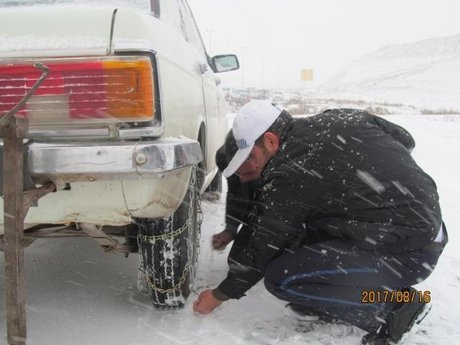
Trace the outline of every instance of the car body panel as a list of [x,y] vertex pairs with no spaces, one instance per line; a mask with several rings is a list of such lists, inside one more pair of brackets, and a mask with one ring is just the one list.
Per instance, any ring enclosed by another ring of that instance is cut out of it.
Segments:
[[[123,7],[61,5],[8,8],[0,8],[0,62],[27,59],[38,61],[44,58],[116,56],[120,54],[150,54],[154,60],[157,85],[157,106],[161,114],[161,138],[137,138],[120,136],[108,140],[103,135],[99,138],[67,138],[64,130],[58,138],[51,138],[43,134],[32,141],[29,150],[28,160],[31,176],[37,184],[50,180],[57,185],[58,191],[39,200],[37,207],[32,207],[26,217],[26,226],[42,223],[62,223],[77,222],[104,225],[121,225],[130,223],[133,217],[157,218],[171,215],[179,205],[188,186],[191,168],[204,158],[206,171],[203,189],[209,184],[217,170],[214,158],[215,153],[224,140],[226,128],[225,105],[218,81],[208,62],[207,56],[187,4],[183,1],[162,1],[161,20],[150,13]],[[199,134],[205,138],[202,143],[204,152],[201,156]],[[168,159],[157,159],[168,151],[172,152]],[[189,148],[176,152],[177,146]],[[2,213],[3,199],[0,205]]]
[[0,47],[0,58],[37,57],[90,56],[105,55],[109,51],[111,22],[114,9],[109,7],[94,8],[90,10],[86,7],[62,6],[34,6],[32,7],[23,7],[1,8],[0,13],[0,36],[1,40]]

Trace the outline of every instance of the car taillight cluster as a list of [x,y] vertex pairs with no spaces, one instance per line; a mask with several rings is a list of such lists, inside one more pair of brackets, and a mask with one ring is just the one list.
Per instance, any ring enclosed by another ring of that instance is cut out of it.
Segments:
[[[50,69],[49,75],[17,115],[29,117],[31,127],[93,124],[100,123],[152,121],[154,114],[154,86],[153,77],[154,73],[150,59],[146,57],[122,57],[118,58],[105,58],[96,60],[84,59],[39,60]],[[0,63],[0,116],[6,113],[16,105],[32,87],[42,73],[32,63]]]

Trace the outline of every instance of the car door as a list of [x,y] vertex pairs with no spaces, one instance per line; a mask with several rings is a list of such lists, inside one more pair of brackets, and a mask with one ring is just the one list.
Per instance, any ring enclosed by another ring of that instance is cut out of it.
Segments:
[[203,42],[192,13],[188,5],[185,0],[178,0],[180,1],[187,33],[187,40],[194,45],[198,53],[199,67],[202,78],[203,99],[205,106],[206,128],[206,137],[204,153],[205,153],[206,167],[209,172],[216,167],[215,160],[215,153],[217,149],[222,143],[225,136],[226,129],[222,107],[220,100],[222,96],[218,88],[218,80],[215,75],[209,64],[208,56],[204,47]]

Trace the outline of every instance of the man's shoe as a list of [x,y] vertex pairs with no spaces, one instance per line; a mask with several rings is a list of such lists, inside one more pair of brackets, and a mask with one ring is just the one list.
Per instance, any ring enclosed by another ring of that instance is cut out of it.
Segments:
[[398,303],[389,313],[386,319],[386,324],[383,324],[376,332],[370,333],[364,336],[361,341],[361,345],[396,345],[402,343],[415,324],[419,324],[425,317],[431,309],[431,305],[414,302],[412,303]]
[[347,323],[337,319],[330,315],[325,312],[317,311],[311,308],[301,305],[292,303],[288,303],[285,308],[285,314],[296,319],[300,321],[312,322],[317,323],[327,323],[334,324],[347,325]]
[[353,333],[353,327],[344,322],[341,321],[328,315],[324,312],[318,312],[305,306],[291,303],[287,303],[285,310],[285,314],[289,317],[297,321],[295,331],[301,333],[305,333],[314,331],[318,332],[325,333],[334,338],[342,339]]
[[291,317],[299,321],[312,322],[318,322],[320,321],[320,317],[311,311],[311,310],[304,306],[292,303],[288,303],[285,308],[285,314],[290,317]]

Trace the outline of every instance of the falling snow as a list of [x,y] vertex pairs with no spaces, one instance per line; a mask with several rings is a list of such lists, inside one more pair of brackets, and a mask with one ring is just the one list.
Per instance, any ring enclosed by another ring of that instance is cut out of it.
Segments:
[[[262,344],[267,345],[336,344],[357,345],[364,332],[347,326],[324,326],[308,330],[285,314],[284,303],[267,294],[261,282],[249,291],[247,296],[237,301],[226,302],[212,314],[204,317],[192,313],[191,305],[198,291],[215,286],[227,275],[227,249],[223,252],[212,251],[210,243],[212,234],[222,230],[224,222],[224,199],[217,202],[203,201],[204,219],[200,253],[200,265],[192,295],[184,309],[176,311],[157,310],[150,306],[145,298],[137,292],[137,267],[140,259],[134,253],[126,259],[120,254],[107,254],[92,240],[85,238],[39,240],[26,249],[28,344],[67,345],[136,345],[165,344],[200,345],[204,344],[245,345]],[[458,212],[460,208],[460,185],[458,181],[460,161],[453,158],[453,148],[460,148],[460,117],[439,116],[394,116],[388,119],[407,128],[414,135],[417,145],[413,153],[418,162],[435,180],[438,186],[444,219],[450,232],[450,241],[434,272],[427,280],[416,286],[419,291],[427,290],[431,292],[433,308],[415,334],[404,345],[441,345],[457,343],[459,338],[460,304],[458,293],[460,286],[460,239],[457,231],[460,227]],[[0,269],[0,344],[6,344],[5,335],[4,273]],[[397,273],[397,262],[385,262]],[[0,267],[5,263],[0,254]],[[343,270],[339,263],[336,269]]]
[[366,184],[372,189],[379,194],[385,191],[385,188],[382,183],[381,183],[367,171],[363,171],[358,169],[356,173],[359,179],[363,181]]

